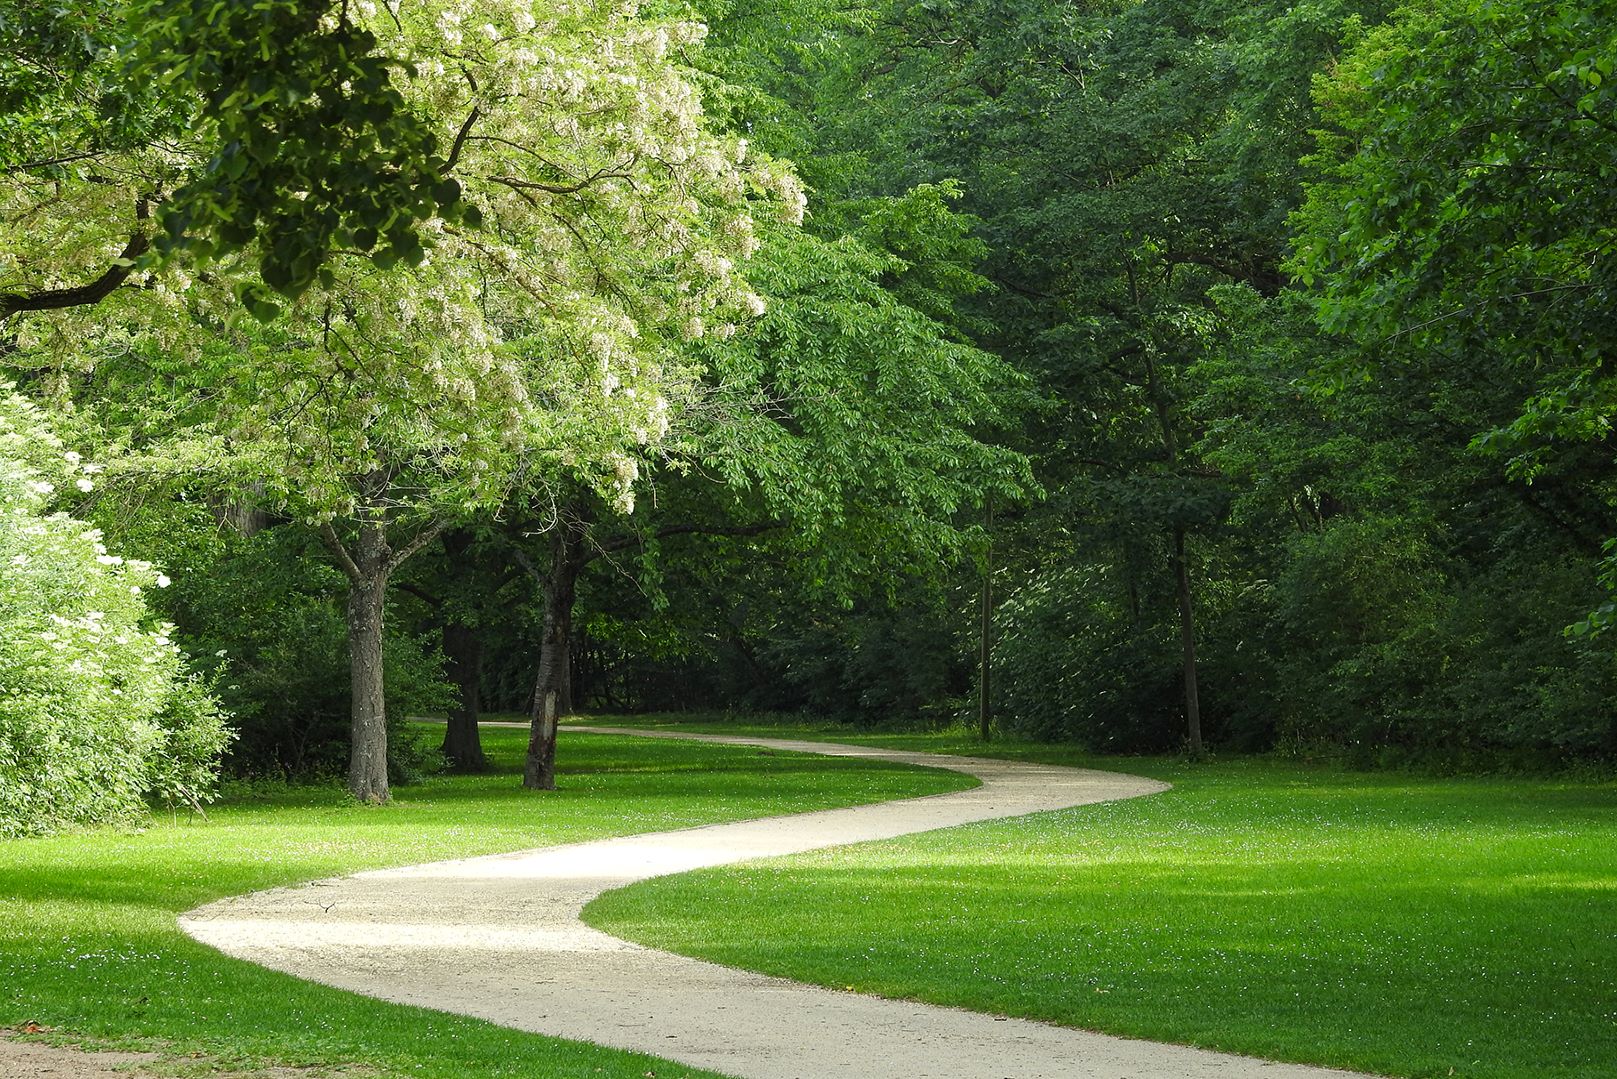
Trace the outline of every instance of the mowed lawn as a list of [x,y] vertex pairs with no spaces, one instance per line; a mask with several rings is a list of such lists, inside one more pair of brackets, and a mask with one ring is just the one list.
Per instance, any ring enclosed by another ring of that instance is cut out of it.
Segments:
[[[1406,1076],[1532,1077],[1617,1075],[1617,785],[1500,778],[1433,779],[1248,760],[1193,766],[1165,760],[1089,761],[1061,748],[998,743],[988,752],[1086,763],[1157,776],[1177,785],[1164,795],[655,880],[602,896],[585,912],[590,923],[631,939],[730,964],[828,985],[1259,1055]],[[968,753],[982,750],[959,736],[858,737],[821,730],[820,736]]]
[[536,795],[518,790],[523,731],[488,730],[483,737],[500,771],[490,776],[442,778],[395,790],[395,804],[380,808],[356,806],[335,788],[298,788],[230,801],[209,810],[209,820],[163,814],[143,833],[96,832],[45,839],[0,842],[0,1027],[34,1023],[115,1045],[159,1045],[176,1054],[198,1053],[214,1064],[249,1067],[268,1062],[314,1067],[311,1076],[357,1064],[344,1074],[466,1079],[707,1074],[645,1057],[524,1034],[480,1022],[368,1000],[232,960],[188,939],[176,929],[176,915],[218,897],[361,869],[711,823],[958,789],[971,781],[949,773],[737,748],[563,732],[559,755],[561,791]]

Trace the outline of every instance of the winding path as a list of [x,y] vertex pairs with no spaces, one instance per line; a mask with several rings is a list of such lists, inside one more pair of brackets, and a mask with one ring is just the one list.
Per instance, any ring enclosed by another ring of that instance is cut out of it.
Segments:
[[643,1052],[748,1079],[947,1077],[954,1079],[1312,1079],[1354,1074],[1259,1060],[927,1005],[837,992],[720,966],[632,944],[585,926],[578,915],[587,901],[608,890],[658,875],[1164,791],[1167,784],[1128,775],[1035,764],[789,740],[569,726],[565,731],[670,737],[948,768],[977,776],[982,786],[957,793],[365,873],[219,901],[184,915],[179,924],[189,935],[230,955],[315,981],[391,1001],[473,1016],[515,1028]]

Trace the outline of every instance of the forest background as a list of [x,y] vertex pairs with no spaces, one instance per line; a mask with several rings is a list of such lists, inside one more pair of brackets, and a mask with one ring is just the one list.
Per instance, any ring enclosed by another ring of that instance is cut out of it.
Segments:
[[[583,4],[552,11],[490,0],[223,7],[192,0],[1,3],[0,362],[13,385],[0,409],[0,683],[0,819],[8,832],[131,815],[143,796],[205,801],[215,754],[241,776],[347,776],[361,799],[432,767],[482,768],[474,721],[480,710],[532,712],[529,786],[554,784],[554,720],[572,711],[802,711],[867,725],[971,724],[1113,752],[1275,752],[1447,770],[1581,768],[1617,754],[1610,378],[1617,20],[1608,5],[1504,2],[998,2]],[[450,713],[442,747],[401,736],[404,716]]]

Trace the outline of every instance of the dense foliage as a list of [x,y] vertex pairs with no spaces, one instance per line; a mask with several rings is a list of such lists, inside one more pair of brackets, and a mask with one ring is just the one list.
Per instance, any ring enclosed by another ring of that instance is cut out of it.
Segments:
[[1504,2],[995,0],[567,5],[485,0],[223,5],[181,0],[64,0],[47,8],[0,1],[0,313],[5,367],[109,468],[95,519],[131,553],[190,570],[158,603],[193,656],[225,658],[218,690],[243,729],[231,760],[245,771],[348,772],[355,796],[379,799],[423,757],[386,740],[402,713],[450,708],[449,764],[481,768],[474,718],[486,704],[534,714],[529,786],[552,785],[554,715],[597,705],[801,708],[861,721],[947,722],[986,705],[1002,728],[1116,750],[1229,748],[1346,755],[1364,764],[1555,765],[1617,753],[1617,669],[1602,631],[1617,617],[1617,492],[1610,473],[1612,200],[1617,143],[1610,5]]
[[148,611],[146,589],[171,587],[171,579],[148,563],[111,553],[96,529],[51,507],[61,493],[88,493],[100,468],[62,445],[38,411],[6,384],[0,383],[0,684],[0,837],[89,824],[137,820],[145,811],[144,797],[196,807],[212,798],[218,757],[228,738],[222,714],[201,677],[188,671],[166,625]]

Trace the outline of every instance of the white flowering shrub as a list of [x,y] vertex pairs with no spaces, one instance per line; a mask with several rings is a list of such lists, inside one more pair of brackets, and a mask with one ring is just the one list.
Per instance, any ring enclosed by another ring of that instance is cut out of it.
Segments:
[[217,705],[201,680],[189,673],[166,625],[153,623],[144,599],[145,590],[171,584],[154,566],[109,553],[95,528],[48,507],[59,492],[93,490],[97,467],[64,450],[34,407],[0,382],[0,837],[36,834],[95,823],[130,822],[144,815],[147,797],[195,807],[212,798],[220,752],[230,737]]

